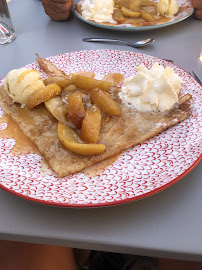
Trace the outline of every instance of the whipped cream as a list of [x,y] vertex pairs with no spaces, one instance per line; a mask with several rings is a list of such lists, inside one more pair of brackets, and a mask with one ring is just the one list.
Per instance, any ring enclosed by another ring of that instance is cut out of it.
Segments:
[[178,102],[178,96],[183,80],[176,74],[172,68],[168,67],[164,68],[157,63],[155,63],[149,71],[143,64],[136,68],[136,75],[126,79],[119,95],[122,100],[129,106],[139,111],[148,112],[154,111],[155,112],[160,112],[164,113],[172,109]]
[[173,18],[175,14],[179,11],[179,6],[177,0],[159,0],[157,7],[158,14],[169,18]]
[[112,0],[84,0],[82,4],[81,11],[82,9],[82,16],[87,20],[92,20],[98,23],[104,22],[115,23],[117,22],[112,18],[112,16],[114,8],[114,1]]

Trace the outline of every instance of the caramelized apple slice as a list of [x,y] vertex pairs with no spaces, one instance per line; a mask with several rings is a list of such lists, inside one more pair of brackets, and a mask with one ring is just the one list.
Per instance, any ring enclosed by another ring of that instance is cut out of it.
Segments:
[[29,98],[27,104],[28,108],[31,109],[40,104],[56,96],[61,94],[61,87],[59,85],[55,84],[49,84],[43,88],[33,93]]
[[123,15],[127,17],[130,17],[135,18],[140,17],[140,12],[130,11],[132,10],[125,8],[127,7],[122,6],[121,9]]
[[92,100],[101,110],[109,115],[114,116],[120,116],[121,114],[121,110],[117,102],[113,100],[109,94],[110,93],[105,92],[98,88],[94,88],[94,89],[90,91],[90,96]]
[[124,18],[122,13],[120,9],[116,8],[115,8],[112,15],[113,19],[117,22],[121,24],[125,22],[126,18]]
[[84,156],[89,156],[98,155],[104,152],[106,148],[107,147],[103,144],[88,144],[80,142],[79,143],[79,138],[77,134],[69,127],[59,122],[58,125],[58,135],[60,140],[66,149],[74,153]]
[[66,113],[67,115],[68,109],[67,105],[62,102],[61,97],[57,96],[57,97],[52,98],[47,101],[44,102],[46,107],[53,116],[59,121],[65,124],[67,124]]
[[71,74],[70,75],[70,76],[75,75],[79,75],[87,77],[94,78],[95,76],[96,75],[92,72],[84,71],[78,71],[76,72],[75,72]]
[[77,90],[77,87],[73,84],[71,84],[67,86],[62,89],[63,94],[64,93],[67,93],[72,92]]
[[155,20],[153,16],[152,15],[148,13],[143,10],[141,10],[141,17],[146,20],[149,21],[154,21]]
[[135,12],[136,12],[140,11],[140,7],[142,0],[132,0],[130,4],[129,9]]
[[153,6],[141,5],[141,10],[144,11],[148,14],[153,15],[151,16],[156,16],[157,14],[157,6]]
[[69,94],[68,99],[68,113],[70,117],[70,118],[76,127],[77,128],[81,128],[82,122],[84,118],[85,114],[85,111],[83,106],[82,97],[82,93],[80,92],[75,92],[77,93],[73,93]]
[[123,82],[124,80],[124,75],[119,73],[110,73],[106,75],[105,75],[103,79],[103,81],[107,81],[112,83],[113,85],[117,86]]
[[40,68],[47,74],[51,76],[66,76],[65,72],[57,68],[53,63],[46,59],[39,57],[40,56],[36,53],[37,58],[36,59],[38,63]]
[[95,105],[94,105],[87,109],[86,114],[83,120],[80,134],[80,138],[85,141],[90,143],[94,143],[98,142],[100,133],[101,123],[101,110]]
[[156,3],[150,0],[141,0],[141,6],[156,6]]
[[63,88],[73,83],[72,82],[72,81],[66,77],[62,76],[64,77],[60,76],[62,77],[56,76],[52,76],[54,77],[49,77],[47,78],[43,81],[45,85],[48,85],[54,83],[58,85]]
[[109,91],[112,83],[104,81],[95,79],[92,78],[79,75],[73,74],[72,77],[73,84],[77,87],[83,90],[85,90],[89,91],[96,87],[101,89],[105,91]]
[[124,6],[128,8],[129,8],[129,7],[131,0],[114,0],[115,5],[120,6],[118,7]]

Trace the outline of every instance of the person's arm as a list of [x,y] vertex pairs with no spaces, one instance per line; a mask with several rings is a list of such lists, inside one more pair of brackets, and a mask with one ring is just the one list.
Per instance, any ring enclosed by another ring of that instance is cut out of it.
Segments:
[[1,256],[0,263],[0,270],[9,270],[14,269],[19,270],[28,270],[26,269],[33,270],[77,270],[77,267],[73,251],[73,249],[71,248],[59,246],[52,246],[48,245],[27,243],[10,241],[0,240],[0,252]]
[[66,20],[70,17],[71,11],[74,1],[75,0],[42,0],[42,2],[45,12],[52,20],[57,21],[61,21]]
[[192,4],[195,10],[194,14],[197,19],[202,19],[202,0],[192,0]]

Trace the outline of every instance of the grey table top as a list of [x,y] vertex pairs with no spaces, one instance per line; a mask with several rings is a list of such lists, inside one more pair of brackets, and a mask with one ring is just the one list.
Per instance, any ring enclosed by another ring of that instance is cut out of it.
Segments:
[[[89,209],[64,209],[37,204],[17,197],[3,190],[0,190],[0,239],[52,244],[69,246],[79,248],[128,253],[140,255],[202,261],[202,213],[201,209],[202,201],[202,171],[199,163],[193,170],[180,181],[166,190],[148,198],[128,204],[110,207]],[[5,76],[11,69],[18,68],[35,61],[35,54],[36,50],[43,58],[49,56],[76,50],[97,49],[115,49],[135,51],[166,59],[172,59],[176,65],[187,71],[194,70],[202,78],[202,64],[197,61],[202,47],[202,21],[196,20],[192,17],[175,25],[156,30],[139,32],[119,32],[101,29],[84,23],[73,16],[71,20],[64,22],[53,22],[45,15],[40,1],[36,0],[25,1],[21,0],[12,0],[9,4],[10,10],[17,35],[17,39],[13,43],[0,48],[0,77]],[[152,45],[138,50],[120,45],[82,42],[83,37],[106,37],[127,39],[133,41],[153,36],[157,41]]]

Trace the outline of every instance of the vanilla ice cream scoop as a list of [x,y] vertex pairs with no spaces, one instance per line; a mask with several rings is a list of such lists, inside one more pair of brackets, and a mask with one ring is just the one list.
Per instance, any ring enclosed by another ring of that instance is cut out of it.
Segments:
[[177,14],[179,10],[179,6],[177,0],[159,0],[157,7],[157,10],[158,14],[169,18],[173,18],[175,14]]
[[22,69],[15,69],[9,72],[6,78],[4,86],[5,90],[7,91],[9,96],[13,99],[13,103],[14,102],[20,103],[22,108],[25,107],[29,98],[32,93],[44,87],[46,87],[45,86],[38,71],[24,68]]
[[82,16],[87,20],[92,20],[98,23],[107,22],[112,23],[116,23],[116,22],[112,17],[113,12],[114,8],[114,1],[112,0],[84,0],[82,4],[81,11],[82,9]]
[[160,112],[164,113],[172,109],[178,102],[178,95],[183,81],[174,71],[172,68],[168,67],[164,68],[157,63],[155,63],[149,71],[144,65],[137,66],[137,72],[135,76],[130,77],[126,79],[119,95],[120,97],[126,105],[139,111],[148,112],[154,111],[155,112]]

